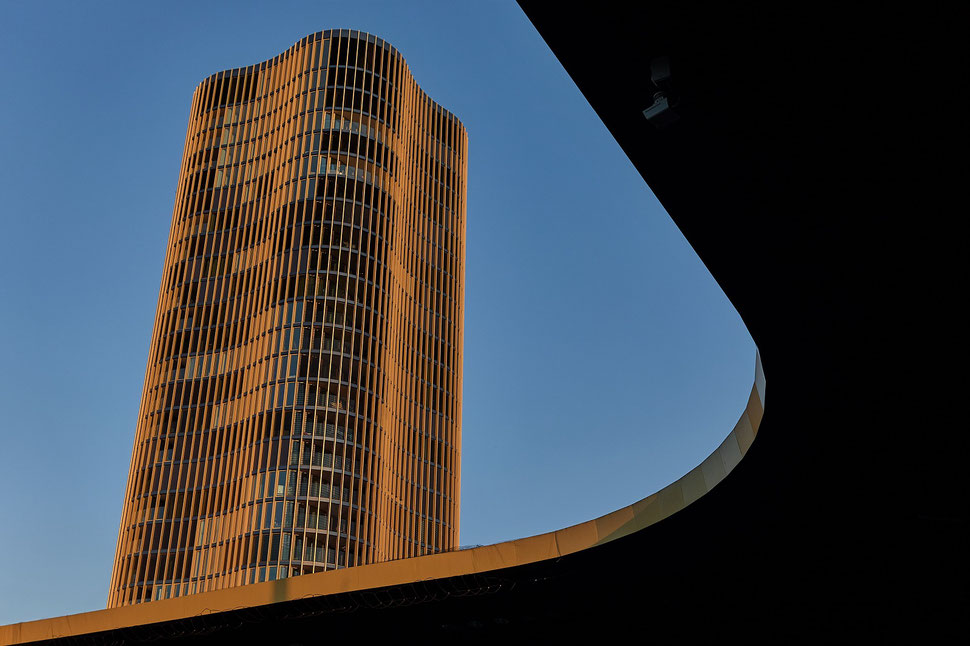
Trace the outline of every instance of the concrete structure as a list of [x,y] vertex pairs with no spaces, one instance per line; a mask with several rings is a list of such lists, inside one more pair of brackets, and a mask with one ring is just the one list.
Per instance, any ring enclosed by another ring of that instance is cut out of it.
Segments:
[[[415,634],[417,625],[435,635],[443,633],[465,634],[464,627],[450,622],[468,623],[466,607],[453,616],[443,606],[458,599],[474,605],[476,615],[500,613],[501,624],[516,623],[539,607],[532,598],[537,583],[558,581],[565,586],[556,592],[582,600],[568,578],[548,576],[548,569],[566,558],[602,558],[607,545],[621,549],[647,529],[699,502],[738,467],[758,436],[764,415],[766,382],[759,355],[756,362],[752,387],[737,423],[717,449],[699,465],[673,483],[631,505],[592,520],[552,532],[496,544],[350,568],[208,592],[136,606],[114,608],[0,627],[0,645],[25,643],[63,637],[86,644],[113,641],[128,643],[211,643],[215,640],[255,642],[285,635],[289,640],[310,642],[324,632],[330,638],[350,638],[361,635],[387,637]],[[509,596],[515,588],[524,591],[528,605],[510,609]],[[490,595],[495,595],[499,607],[483,610]],[[614,562],[608,562],[610,572],[621,572]],[[483,627],[479,624],[472,635],[480,635]],[[540,595],[551,596],[550,589]]]
[[[670,486],[620,511],[556,532],[485,547],[327,572],[146,604],[0,627],[0,645],[63,637],[60,643],[210,644],[215,640],[313,642],[328,638],[407,641],[409,635],[463,643],[572,643],[588,635],[600,642],[876,642],[958,643],[965,634],[965,432],[944,411],[964,400],[952,394],[963,382],[950,378],[960,317],[939,306],[957,307],[960,286],[945,263],[963,256],[951,254],[943,239],[964,240],[945,216],[960,199],[943,199],[962,188],[949,150],[958,139],[964,77],[962,21],[933,8],[894,13],[843,3],[835,13],[810,6],[648,4],[572,13],[553,3],[520,0],[527,15],[739,311],[758,347],[773,390],[771,406],[765,409],[761,370],[737,426],[714,455]],[[661,88],[651,80],[654,61],[671,61],[670,102],[678,120],[664,123],[643,118]],[[915,92],[901,92],[902,81],[916,79]]]
[[313,34],[267,62],[212,75],[198,86],[193,97],[138,421],[108,603],[115,607],[369,563],[435,553],[455,548],[458,540],[463,296],[467,136],[460,122],[419,89],[401,55],[380,38],[342,29]]

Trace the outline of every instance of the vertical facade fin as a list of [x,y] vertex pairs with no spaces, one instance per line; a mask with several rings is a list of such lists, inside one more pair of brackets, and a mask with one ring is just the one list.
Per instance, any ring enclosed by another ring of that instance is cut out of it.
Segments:
[[266,63],[215,74],[198,86],[193,97],[147,366],[108,600],[113,607],[456,548],[458,543],[466,147],[467,137],[459,121],[431,101],[416,84],[400,54],[381,40],[358,31],[315,33]]

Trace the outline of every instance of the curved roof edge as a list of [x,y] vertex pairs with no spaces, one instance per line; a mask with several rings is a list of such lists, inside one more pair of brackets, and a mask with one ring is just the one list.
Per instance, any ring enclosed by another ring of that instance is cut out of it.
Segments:
[[146,625],[288,601],[482,573],[557,558],[604,544],[645,529],[683,509],[713,489],[738,465],[754,441],[763,418],[766,383],[759,353],[756,357],[755,376],[748,400],[738,422],[719,446],[703,462],[673,483],[633,504],[592,520],[544,534],[461,550],[383,562],[206,592],[181,597],[22,623],[0,626],[0,645],[4,646],[54,638],[78,636],[134,626]]

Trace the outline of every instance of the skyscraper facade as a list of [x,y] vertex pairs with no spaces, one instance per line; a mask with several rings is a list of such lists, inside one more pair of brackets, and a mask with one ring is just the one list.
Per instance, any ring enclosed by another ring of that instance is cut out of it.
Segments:
[[335,30],[310,35],[270,61],[213,75],[199,85],[193,97],[136,431],[108,602],[111,607],[451,549],[458,541],[467,136],[461,123],[419,89],[401,55],[381,39],[355,31]]

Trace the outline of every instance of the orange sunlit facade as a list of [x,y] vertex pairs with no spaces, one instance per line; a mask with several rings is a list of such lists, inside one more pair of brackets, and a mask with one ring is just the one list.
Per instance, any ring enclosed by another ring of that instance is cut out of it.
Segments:
[[113,607],[453,549],[458,543],[467,136],[461,123],[419,89],[401,55],[381,39],[356,31],[336,30],[310,35],[270,61],[213,75],[199,85],[193,96],[107,605]]

